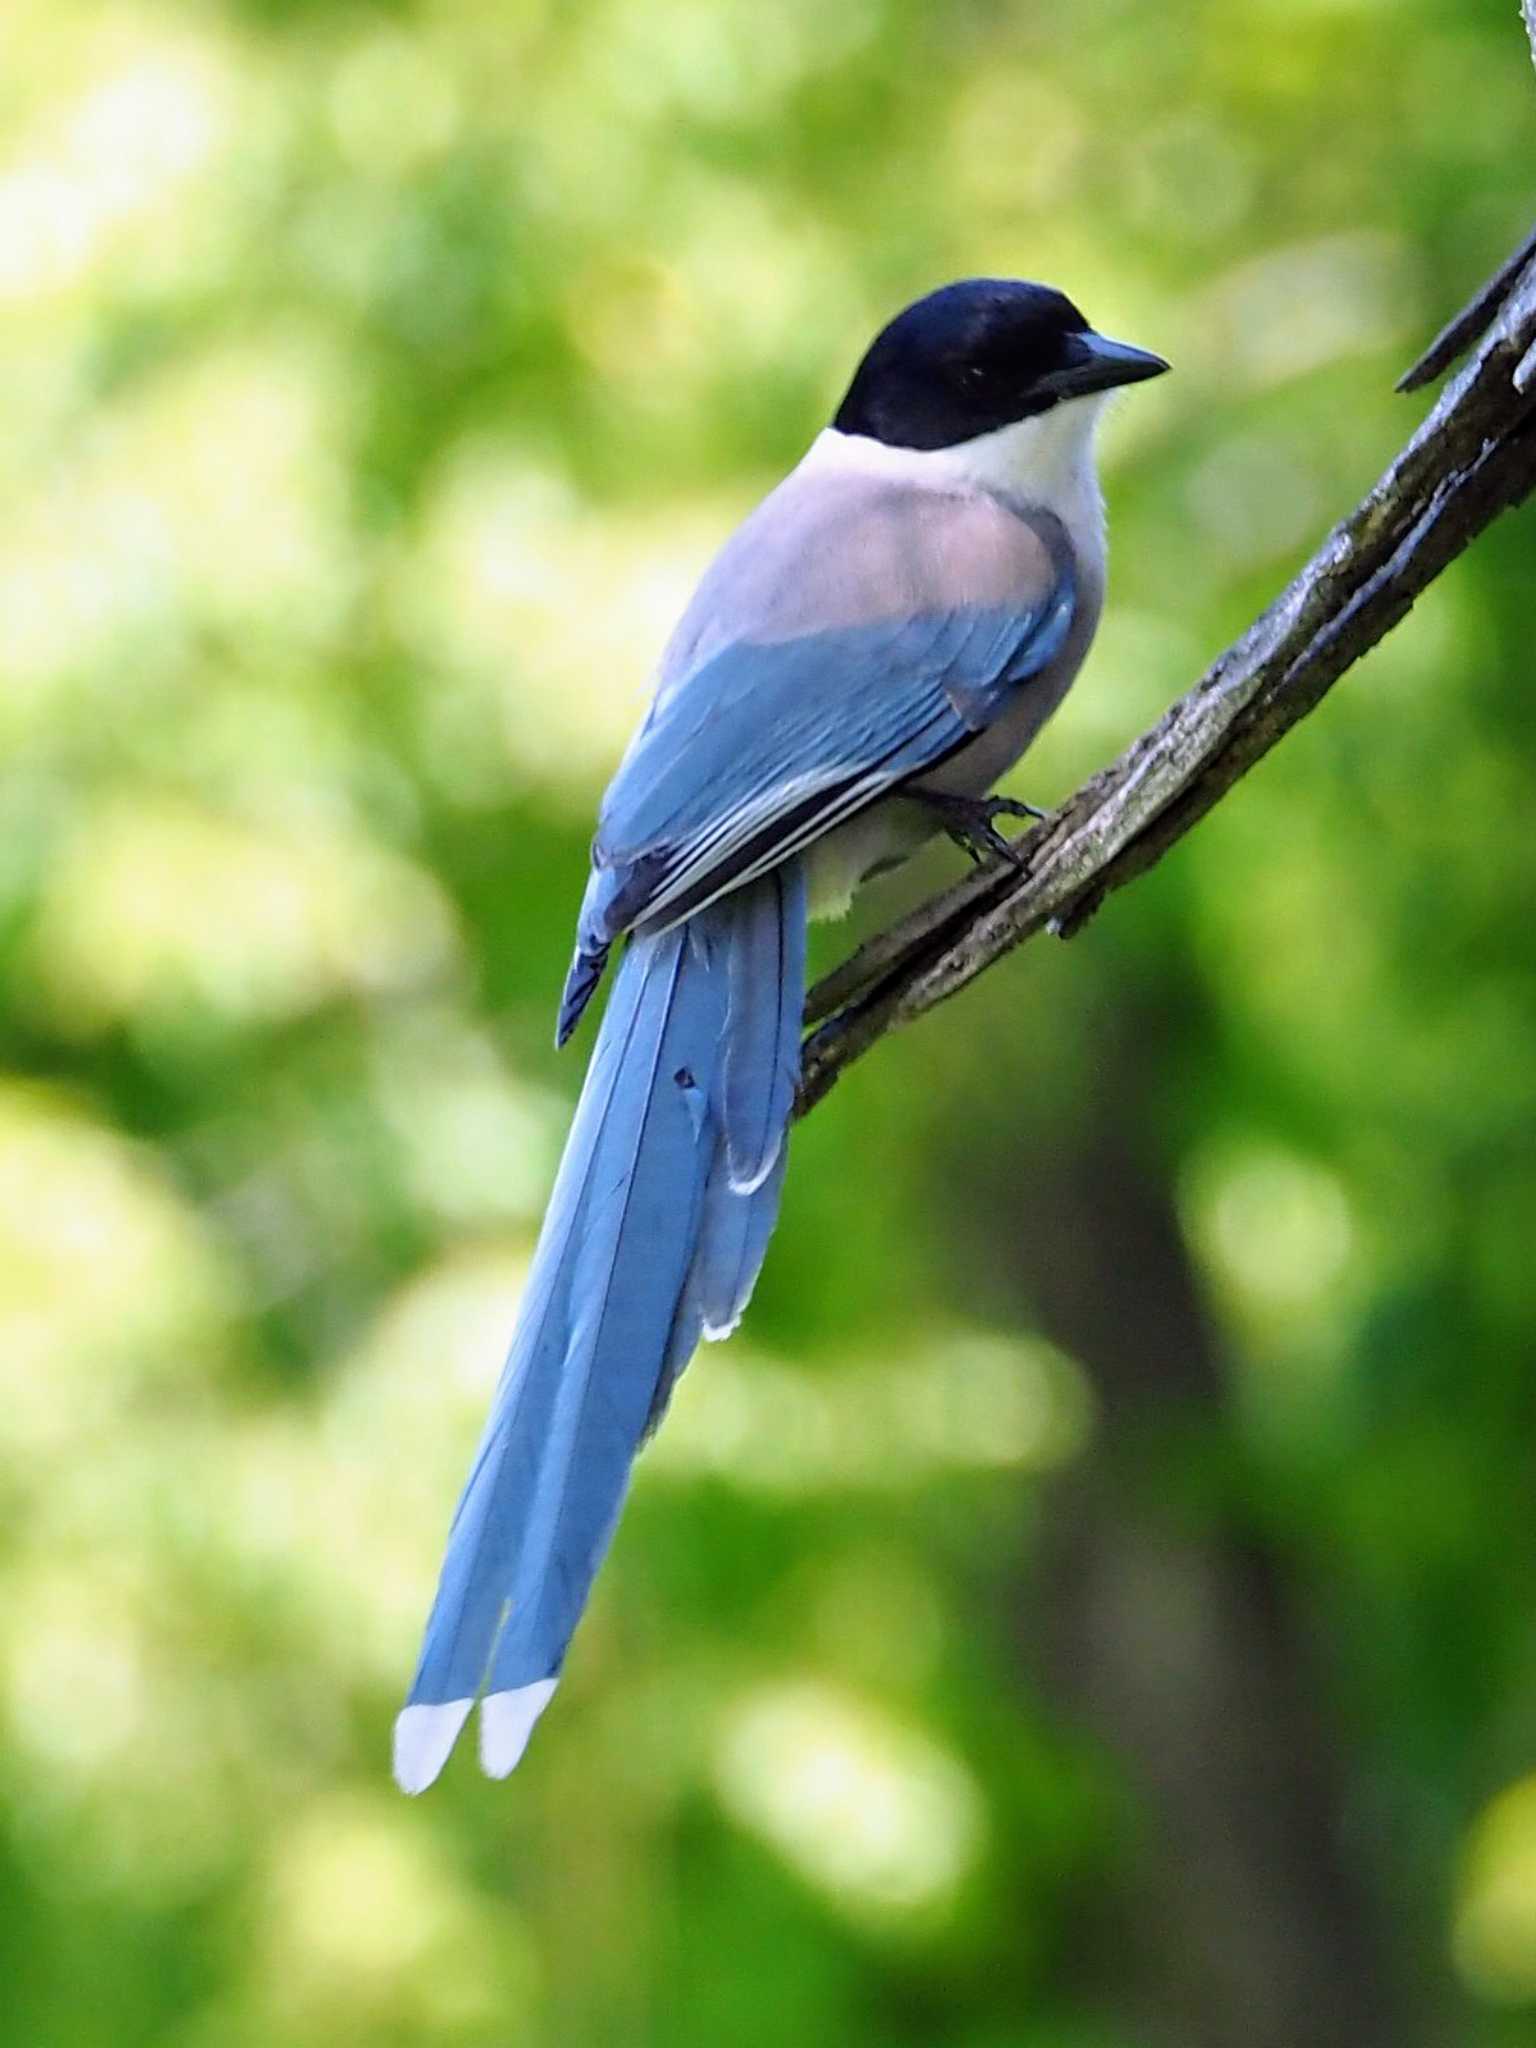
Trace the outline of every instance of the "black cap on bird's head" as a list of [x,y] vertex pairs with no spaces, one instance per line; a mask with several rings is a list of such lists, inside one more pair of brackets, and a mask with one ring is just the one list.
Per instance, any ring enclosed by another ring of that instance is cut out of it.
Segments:
[[881,331],[863,359],[832,425],[843,433],[866,436],[895,447],[928,450],[952,446],[1041,413],[1062,402],[1155,376],[1170,368],[1164,358],[1099,335],[1065,294],[1037,283],[1002,279],[971,279],[945,286],[909,306]]

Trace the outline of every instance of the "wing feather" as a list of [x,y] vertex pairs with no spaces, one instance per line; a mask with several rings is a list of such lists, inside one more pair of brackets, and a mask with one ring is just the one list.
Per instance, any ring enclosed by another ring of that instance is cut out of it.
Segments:
[[[842,501],[831,532],[824,497],[798,504],[791,479],[742,528],[705,580],[668,654],[657,696],[604,798],[559,1030],[567,1035],[594,987],[609,948],[626,929],[661,931],[780,863],[881,797],[955,753],[1002,712],[1013,695],[1056,656],[1067,638],[1077,601],[1070,555],[1058,534],[981,493],[943,495],[905,486],[906,504],[889,483]],[[796,608],[791,587],[798,572],[803,602]]]

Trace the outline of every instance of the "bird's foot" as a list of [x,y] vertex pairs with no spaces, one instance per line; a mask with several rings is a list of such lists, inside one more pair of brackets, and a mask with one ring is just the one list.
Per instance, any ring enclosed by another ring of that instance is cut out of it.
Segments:
[[1020,866],[1023,860],[1015,844],[997,830],[995,820],[1004,816],[1040,821],[1047,815],[1043,810],[1016,799],[995,796],[976,798],[914,788],[908,792],[911,798],[935,813],[947,835],[979,865],[990,856],[1000,856]]

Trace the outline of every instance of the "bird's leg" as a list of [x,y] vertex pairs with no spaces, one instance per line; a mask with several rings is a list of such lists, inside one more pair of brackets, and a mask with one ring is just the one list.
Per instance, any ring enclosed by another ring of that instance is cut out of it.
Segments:
[[978,865],[989,856],[1000,856],[1020,865],[1022,859],[1015,845],[996,829],[995,819],[1005,816],[1041,820],[1048,814],[1020,800],[997,796],[971,797],[913,787],[905,792],[912,800],[936,813],[947,835],[967,852]]

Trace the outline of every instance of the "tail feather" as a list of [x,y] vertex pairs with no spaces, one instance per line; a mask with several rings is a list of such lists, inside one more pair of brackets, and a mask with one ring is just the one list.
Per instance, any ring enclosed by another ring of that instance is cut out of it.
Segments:
[[748,1304],[776,1220],[787,1157],[784,1147],[766,1179],[747,1196],[731,1186],[727,1154],[723,1145],[719,1148],[704,1194],[693,1261],[679,1302],[644,1433],[649,1438],[663,1417],[677,1380],[701,1340],[718,1341],[731,1334]]
[[701,1338],[714,1342],[732,1333],[748,1303],[776,1221],[786,1161],[785,1138],[798,1080],[805,979],[806,886],[803,868],[795,861],[726,901],[737,919],[729,952],[727,1038],[718,1104],[723,1130],[704,1189],[696,1246],[647,1420],[647,1436],[655,1429],[667,1407],[675,1382]]
[[[405,1790],[422,1790],[440,1771],[475,1700],[482,1697],[481,1762],[493,1776],[513,1768],[550,1693],[623,1501],[633,1457],[701,1334],[722,1335],[745,1306],[774,1222],[783,1171],[783,1144],[795,1083],[804,981],[804,884],[797,867],[749,885],[665,934],[633,938],[621,962],[531,1271],[517,1330],[478,1455],[453,1521],[443,1573],[409,1702],[396,1723],[395,1774]],[[739,1188],[743,1166],[753,1169],[750,1189]]]
[[804,992],[805,880],[799,863],[770,874],[761,885],[743,891],[729,963],[728,1033],[723,1066],[723,1110],[732,1187],[748,1195],[766,1178],[782,1148],[799,1073],[799,1049]]

